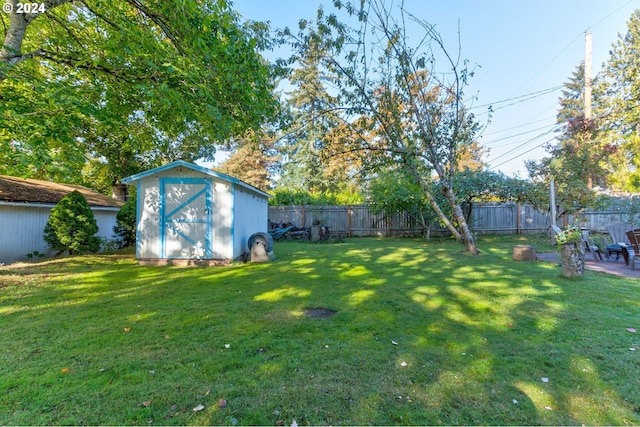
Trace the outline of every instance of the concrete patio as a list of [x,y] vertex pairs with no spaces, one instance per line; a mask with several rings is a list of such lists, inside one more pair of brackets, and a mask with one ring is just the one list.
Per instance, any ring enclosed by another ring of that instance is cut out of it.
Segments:
[[[636,268],[634,271],[630,266],[626,266],[622,257],[618,260],[605,261],[595,261],[591,253],[587,252],[585,255],[585,268],[592,271],[596,271],[619,276],[631,278],[640,279],[640,259],[636,264]],[[541,253],[537,254],[537,260],[544,261],[559,263],[557,252],[552,252],[548,253]]]

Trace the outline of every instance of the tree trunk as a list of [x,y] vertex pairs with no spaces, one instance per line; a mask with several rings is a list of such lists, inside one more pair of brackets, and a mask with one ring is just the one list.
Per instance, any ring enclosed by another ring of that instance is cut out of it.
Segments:
[[431,193],[427,185],[419,175],[417,171],[412,171],[418,181],[422,190],[438,217],[444,224],[458,242],[464,245],[467,251],[474,255],[478,255],[479,251],[475,243],[475,240],[466,220],[462,209],[452,188],[443,184],[446,196],[450,206],[452,207],[453,217],[454,221],[458,224],[459,230],[441,209],[437,201]]
[[562,245],[561,252],[562,275],[568,278],[582,277],[584,273],[584,248],[582,243],[576,244],[570,243]]

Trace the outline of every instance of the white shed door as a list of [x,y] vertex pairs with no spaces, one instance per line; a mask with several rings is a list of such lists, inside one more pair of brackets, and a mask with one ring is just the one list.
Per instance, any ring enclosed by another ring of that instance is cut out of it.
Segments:
[[160,198],[161,202],[160,211],[161,250],[162,258],[172,259],[181,258],[211,258],[212,250],[211,246],[212,218],[212,199],[211,182],[205,179],[193,178],[162,178],[160,182]]

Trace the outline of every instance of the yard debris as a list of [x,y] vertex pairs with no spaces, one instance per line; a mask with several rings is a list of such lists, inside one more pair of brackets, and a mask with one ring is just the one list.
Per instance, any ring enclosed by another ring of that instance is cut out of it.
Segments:
[[518,404],[519,403],[518,400],[514,399],[512,400],[513,404]]
[[142,406],[145,407],[151,406],[150,405],[152,401],[150,400],[148,401],[146,401],[142,402]]
[[131,327],[124,327],[124,331],[127,332],[129,332],[131,329]]
[[292,427],[298,427],[298,425],[295,419],[293,419],[291,426]]
[[225,349],[229,349],[230,348],[230,344],[226,344],[224,345]]
[[407,363],[404,361],[400,363],[400,366],[405,367],[407,366]]
[[547,383],[549,382],[549,378],[546,377],[542,377],[541,380],[542,382]]
[[398,342],[397,342],[393,340],[391,342],[392,344],[397,346],[398,344],[399,346]]
[[221,398],[221,399],[218,400],[218,407],[223,408],[227,406],[227,402],[226,400]]
[[636,329],[632,328],[628,327],[630,328],[626,328],[627,331],[632,333],[636,333],[637,332]]
[[199,404],[191,410],[194,412],[198,412],[203,410],[204,408],[205,410],[205,406],[201,404]]
[[549,406],[545,406],[544,408],[549,411],[552,411],[552,408]]

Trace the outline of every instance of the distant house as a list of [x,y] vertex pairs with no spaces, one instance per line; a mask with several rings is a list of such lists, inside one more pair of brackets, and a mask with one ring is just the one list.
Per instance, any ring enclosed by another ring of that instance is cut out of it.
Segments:
[[43,238],[44,230],[52,208],[67,194],[76,190],[84,195],[93,211],[99,230],[97,235],[106,239],[113,239],[113,227],[116,223],[116,216],[123,203],[110,197],[81,186],[66,184],[62,184],[39,180],[0,175],[0,265],[27,259],[26,255],[35,252],[51,255],[50,250]]
[[178,161],[122,179],[123,184],[137,185],[137,227],[136,252],[139,262],[146,264],[158,264],[176,262],[231,260],[238,257],[248,250],[247,240],[254,232],[268,232],[268,194],[236,178],[183,161]]

